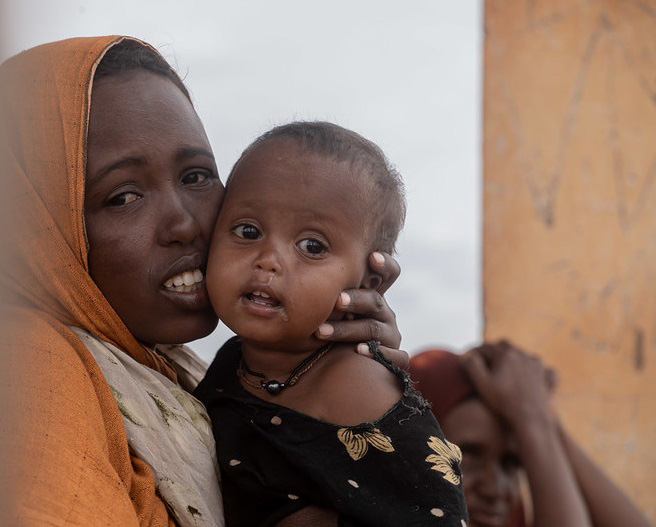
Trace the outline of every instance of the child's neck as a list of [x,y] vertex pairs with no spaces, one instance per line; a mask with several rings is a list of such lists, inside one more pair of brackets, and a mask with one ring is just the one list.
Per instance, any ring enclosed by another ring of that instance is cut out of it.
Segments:
[[322,347],[326,346],[327,343],[314,338],[308,339],[308,342],[301,345],[277,346],[268,346],[268,345],[242,338],[241,340],[242,356],[244,361],[250,370],[261,373],[269,379],[276,379],[282,381],[306,358]]

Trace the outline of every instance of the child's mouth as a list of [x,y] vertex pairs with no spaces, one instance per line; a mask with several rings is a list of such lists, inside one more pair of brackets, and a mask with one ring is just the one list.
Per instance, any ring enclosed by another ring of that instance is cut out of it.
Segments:
[[268,294],[264,292],[260,291],[252,291],[254,292],[244,295],[248,300],[256,304],[268,307],[280,307],[280,302],[272,297]]

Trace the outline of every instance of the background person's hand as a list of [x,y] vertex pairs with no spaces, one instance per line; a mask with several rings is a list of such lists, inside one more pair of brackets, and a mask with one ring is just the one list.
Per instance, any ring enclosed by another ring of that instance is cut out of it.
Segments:
[[513,427],[517,424],[529,422],[535,419],[551,419],[550,397],[555,381],[555,372],[544,366],[539,358],[528,354],[505,340],[492,343],[485,343],[463,355],[462,362],[479,395],[492,411]]

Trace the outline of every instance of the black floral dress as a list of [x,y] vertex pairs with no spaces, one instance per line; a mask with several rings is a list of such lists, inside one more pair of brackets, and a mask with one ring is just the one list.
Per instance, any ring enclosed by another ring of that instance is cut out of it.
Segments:
[[213,423],[221,474],[227,527],[270,526],[297,510],[311,504],[331,507],[340,513],[339,526],[443,526],[466,527],[468,519],[461,484],[460,449],[445,440],[428,404],[413,388],[406,373],[390,364],[373,348],[375,357],[398,376],[404,387],[403,397],[382,418],[372,423],[344,427],[325,422],[287,408],[261,400],[243,389],[236,374],[241,356],[239,338],[233,338],[222,347],[203,380],[194,393],[206,406]]

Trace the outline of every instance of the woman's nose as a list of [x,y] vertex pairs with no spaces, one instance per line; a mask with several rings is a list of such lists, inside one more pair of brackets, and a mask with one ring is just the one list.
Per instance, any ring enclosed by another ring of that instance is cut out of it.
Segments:
[[187,244],[193,242],[200,234],[201,228],[195,213],[199,211],[194,211],[184,199],[173,191],[168,197],[159,204],[160,210],[155,213],[161,216],[160,227],[160,239],[162,243],[166,245],[174,243]]

